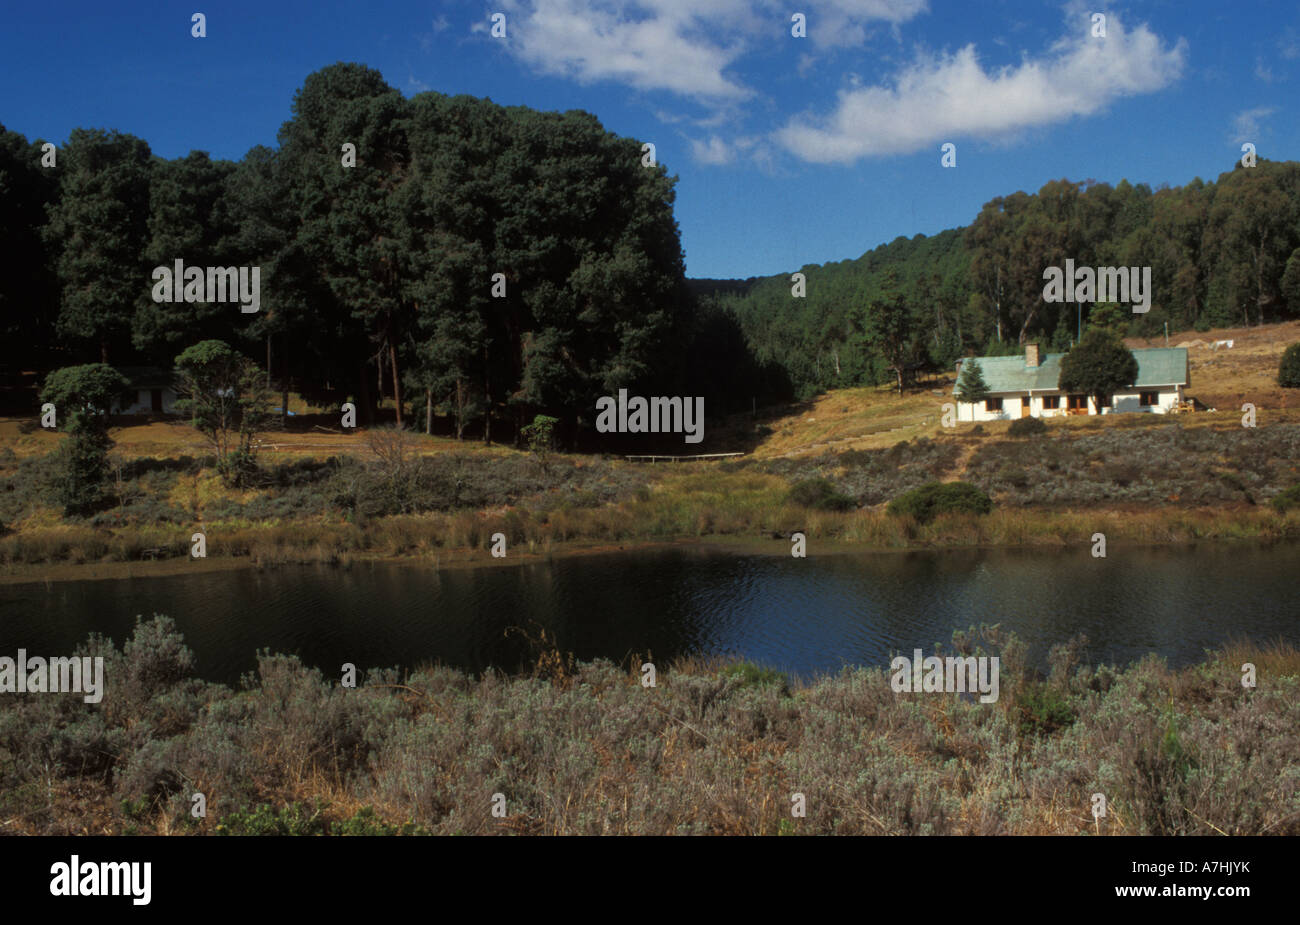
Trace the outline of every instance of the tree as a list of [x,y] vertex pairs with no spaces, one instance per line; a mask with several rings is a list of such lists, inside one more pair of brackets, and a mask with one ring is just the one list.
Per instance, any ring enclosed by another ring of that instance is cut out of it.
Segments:
[[218,468],[224,480],[231,485],[244,485],[254,468],[253,436],[269,421],[269,393],[262,373],[252,361],[236,352],[223,341],[205,340],[188,348],[174,360],[182,381],[179,390],[184,397],[176,403],[178,408],[191,414],[193,426],[208,438],[218,455]]
[[873,301],[859,324],[863,332],[866,343],[883,357],[895,374],[898,390],[901,395],[904,387],[904,375],[907,363],[915,356],[918,347],[916,327],[912,309],[906,297],[895,289],[896,279],[891,272],[886,279],[887,293],[881,298]]
[[54,484],[55,493],[68,515],[89,514],[103,502],[108,453],[114,442],[108,437],[108,414],[113,398],[126,388],[127,382],[118,372],[104,363],[56,369],[48,376],[40,396],[42,402],[52,403],[69,436],[60,446],[56,460]]
[[106,363],[114,346],[125,344],[140,292],[149,290],[150,278],[143,256],[148,232],[150,153],[147,143],[134,136],[98,130],[73,129],[66,146],[58,152],[61,181],[58,201],[52,203],[44,240],[58,253],[57,266],[61,294],[57,326],[62,337],[96,347],[101,361]]
[[[400,246],[407,234],[400,205],[402,188],[410,180],[407,101],[376,70],[359,64],[337,63],[310,74],[294,97],[291,119],[280,129],[281,155],[290,190],[288,206],[297,212],[296,242],[328,285],[335,337],[351,344],[358,370],[363,412],[371,417],[368,363],[375,362],[377,391],[382,395],[388,368],[398,427],[403,425],[399,349],[404,347],[411,308],[401,293],[410,251]],[[343,145],[354,146],[356,166],[342,167]],[[368,339],[370,350],[362,352]]]
[[1296,248],[1287,261],[1280,285],[1282,295],[1285,300],[1288,311],[1294,315],[1300,315],[1300,248]]
[[960,401],[970,403],[977,403],[987,398],[990,393],[989,387],[982,374],[982,370],[977,360],[973,358],[963,361],[955,395]]
[[1086,332],[1080,341],[1061,361],[1059,388],[1064,391],[1083,392],[1092,396],[1099,410],[1105,401],[1118,390],[1132,385],[1138,375],[1138,364],[1133,354],[1118,336],[1097,327]]
[[[143,254],[146,268],[162,266],[171,269],[178,258],[188,267],[224,266],[236,262],[222,258],[230,251],[225,241],[231,234],[230,198],[225,195],[224,180],[235,168],[230,162],[213,162],[205,152],[193,151],[187,157],[170,160],[154,158],[149,179],[148,239]],[[147,275],[148,283],[139,287],[132,327],[132,344],[152,360],[164,364],[185,344],[212,337],[229,337],[235,329],[235,319],[243,317],[235,306],[225,303],[153,301],[153,276]],[[182,281],[174,280],[177,292],[181,291]]]
[[550,455],[554,448],[554,427],[559,422],[556,418],[540,414],[535,416],[533,423],[521,429],[522,435],[527,441],[530,450],[538,460],[543,472],[547,471]]
[[1281,387],[1288,388],[1300,388],[1300,342],[1288,346],[1284,352],[1279,367],[1278,382]]
[[1103,330],[1120,337],[1124,335],[1133,316],[1130,310],[1116,303],[1111,302],[1097,304],[1090,313],[1088,319],[1089,327]]
[[52,272],[42,234],[47,208],[54,200],[57,189],[55,171],[41,166],[42,151],[39,140],[29,144],[22,135],[5,130],[0,124],[0,250],[10,267],[20,267],[22,272],[0,273],[0,362],[13,368],[30,369],[32,363],[40,364],[51,343],[51,334],[57,303],[57,279]]

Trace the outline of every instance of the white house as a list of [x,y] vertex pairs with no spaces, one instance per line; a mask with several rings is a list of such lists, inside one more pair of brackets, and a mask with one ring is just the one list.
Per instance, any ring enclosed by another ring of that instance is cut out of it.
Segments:
[[166,370],[149,367],[125,367],[118,370],[128,382],[127,389],[114,399],[110,410],[112,414],[129,415],[154,414],[177,414],[174,405],[177,398],[174,374]]
[[1092,396],[1062,392],[1058,387],[1062,354],[1041,354],[1038,344],[1028,344],[1024,356],[975,357],[990,391],[989,398],[978,403],[957,401],[958,421],[990,421],[1032,416],[1037,417],[1123,412],[1168,413],[1184,401],[1184,390],[1189,384],[1187,348],[1145,348],[1131,350],[1138,363],[1138,377],[1131,387],[1117,391],[1098,409]]

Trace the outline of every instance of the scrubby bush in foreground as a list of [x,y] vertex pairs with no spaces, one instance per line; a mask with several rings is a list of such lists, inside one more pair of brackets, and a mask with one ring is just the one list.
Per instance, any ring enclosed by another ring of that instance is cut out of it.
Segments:
[[[291,657],[263,654],[240,692],[189,677],[192,658],[169,620],[142,621],[125,651],[95,636],[83,651],[106,657],[105,699],[96,707],[74,694],[0,698],[0,816],[6,832],[60,834],[94,831],[214,834],[778,834],[1300,834],[1300,761],[1288,731],[1300,727],[1300,651],[1238,647],[1175,673],[1152,657],[1124,669],[1082,665],[1083,643],[1052,649],[1045,679],[1026,665],[1024,645],[991,629],[952,635],[955,654],[1001,657],[1000,699],[987,705],[959,694],[895,694],[886,666],[855,668],[802,685],[754,664],[667,666],[652,690],[641,687],[639,665],[540,659],[531,675],[474,677],[450,668],[371,671],[361,686],[348,690]],[[793,780],[819,810],[791,823],[787,807]],[[1099,828],[1086,810],[1095,791],[1104,790],[1111,810]],[[1258,665],[1258,687],[1242,689],[1239,669],[1244,660]],[[198,790],[209,797],[205,819],[191,818],[189,795]],[[504,794],[508,816],[492,816],[490,794]]]

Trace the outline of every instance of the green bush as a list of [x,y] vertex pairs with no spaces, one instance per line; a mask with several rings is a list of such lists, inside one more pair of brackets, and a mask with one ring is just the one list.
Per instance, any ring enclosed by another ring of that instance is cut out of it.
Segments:
[[886,509],[889,514],[897,516],[911,515],[920,523],[928,522],[938,515],[948,513],[961,513],[986,514],[992,510],[992,502],[988,495],[974,485],[964,482],[939,483],[931,482],[903,494],[891,501]]
[[844,511],[855,509],[856,504],[854,499],[839,492],[829,480],[824,478],[813,478],[798,482],[792,488],[788,497],[790,502],[815,510]]
[[92,429],[70,433],[54,452],[55,461],[53,487],[55,495],[67,516],[83,516],[92,514],[107,502],[105,488],[108,471],[108,451],[113,443],[104,431]]
[[1038,417],[1022,417],[1013,421],[1008,430],[1008,435],[1014,437],[1029,437],[1045,433],[1048,429],[1047,425]]
[[1300,388],[1300,343],[1296,343],[1287,347],[1283,354],[1279,365],[1278,378],[1279,385],[1285,388]]
[[789,693],[789,685],[787,677],[782,673],[774,669],[767,668],[748,662],[741,661],[724,667],[719,672],[722,677],[731,678],[740,682],[741,686],[759,686],[772,685],[778,687],[781,692]]
[[1073,723],[1076,717],[1065,696],[1058,689],[1040,682],[1030,682],[1019,694],[1016,701],[1017,727],[1021,737],[1048,735]]
[[1279,512],[1283,513],[1292,508],[1296,507],[1300,507],[1300,484],[1296,484],[1285,490],[1273,498],[1271,502],[1272,506]]
[[216,828],[217,835],[249,835],[312,836],[317,835],[356,836],[421,835],[429,834],[427,829],[410,821],[397,825],[386,823],[369,806],[363,807],[353,816],[331,823],[322,817],[320,809],[310,810],[298,802],[277,809],[262,803],[251,810],[238,811],[222,818]]
[[277,809],[265,804],[259,805],[252,810],[238,811],[222,818],[216,828],[217,835],[296,836],[325,835],[325,824],[317,811],[309,811],[298,802]]

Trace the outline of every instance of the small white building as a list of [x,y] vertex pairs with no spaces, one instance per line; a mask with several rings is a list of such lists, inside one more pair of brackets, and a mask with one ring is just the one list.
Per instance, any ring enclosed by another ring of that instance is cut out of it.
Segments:
[[152,367],[125,367],[118,370],[128,382],[127,389],[114,399],[110,412],[121,415],[176,414],[175,403],[178,396],[175,387],[175,374],[166,370]]
[[[1168,413],[1184,401],[1184,390],[1189,384],[1187,348],[1143,348],[1131,350],[1138,363],[1138,375],[1134,384],[1113,394],[1099,410],[1092,396],[1061,391],[1058,387],[1061,361],[1065,354],[1041,354],[1038,344],[1029,344],[1024,356],[984,357],[975,358],[990,391],[988,398],[978,403],[957,401],[957,420],[969,422],[1004,420],[1022,417],[1042,417],[1123,412]],[[965,359],[958,366],[958,382],[962,365],[971,359]]]

